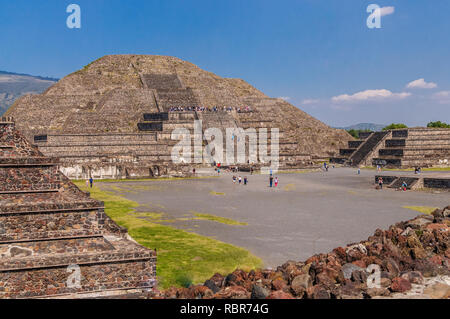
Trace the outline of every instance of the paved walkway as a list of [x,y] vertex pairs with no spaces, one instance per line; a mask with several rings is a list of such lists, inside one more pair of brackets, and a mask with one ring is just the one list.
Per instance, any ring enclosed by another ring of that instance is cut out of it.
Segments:
[[[316,253],[327,252],[336,247],[366,239],[378,228],[386,228],[393,223],[412,218],[420,213],[402,207],[405,206],[420,206],[443,207],[450,205],[449,192],[403,192],[390,189],[382,190],[375,190],[373,183],[376,171],[363,170],[361,175],[357,175],[355,169],[345,168],[330,168],[329,172],[319,172],[284,174],[279,174],[280,184],[277,189],[268,187],[268,175],[249,175],[249,186],[234,185],[230,174],[224,174],[219,178],[139,182],[99,183],[101,188],[111,190],[111,186],[118,187],[126,191],[118,191],[124,196],[141,204],[140,210],[150,212],[163,212],[166,218],[172,220],[168,225],[191,231],[248,249],[264,261],[266,267],[275,267],[289,260],[303,260]],[[194,212],[216,215],[247,223],[249,226],[234,226],[212,221],[191,219]],[[394,172],[384,172],[388,176]]]

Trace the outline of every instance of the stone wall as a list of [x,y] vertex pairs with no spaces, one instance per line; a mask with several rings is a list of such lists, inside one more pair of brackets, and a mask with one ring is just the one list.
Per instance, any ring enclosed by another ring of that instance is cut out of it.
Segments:
[[118,260],[113,263],[109,262],[105,263],[98,261],[91,264],[79,265],[82,279],[80,284],[81,288],[71,288],[66,284],[72,272],[65,266],[61,267],[26,269],[28,270],[6,271],[0,270],[0,298],[16,298],[49,297],[64,294],[68,294],[75,298],[77,293],[84,293],[88,292],[93,293],[100,291],[127,289],[131,287],[144,289],[151,289],[155,284],[154,280],[156,272],[155,266],[155,260],[125,260],[123,261]]

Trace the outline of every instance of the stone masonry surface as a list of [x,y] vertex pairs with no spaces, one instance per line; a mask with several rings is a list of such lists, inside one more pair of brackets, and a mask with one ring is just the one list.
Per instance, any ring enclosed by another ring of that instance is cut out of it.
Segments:
[[[126,230],[115,224],[104,212],[104,203],[92,199],[85,193],[81,191],[60,172],[57,165],[58,160],[45,157],[17,131],[12,118],[3,118],[0,122],[0,209],[0,298],[68,297],[75,298],[82,295],[84,298],[104,292],[110,296],[130,290],[141,292],[150,291],[156,284],[156,253],[141,246],[129,239]],[[76,285],[69,285],[68,280],[74,271],[79,272],[80,280]]]

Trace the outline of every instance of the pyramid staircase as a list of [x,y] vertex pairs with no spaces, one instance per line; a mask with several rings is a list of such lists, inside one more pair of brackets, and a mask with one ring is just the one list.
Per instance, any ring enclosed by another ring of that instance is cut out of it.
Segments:
[[392,130],[392,137],[386,140],[383,146],[378,152],[378,156],[373,159],[373,163],[383,163],[385,166],[397,168],[428,167],[446,167],[450,166],[450,129],[418,128],[413,128],[409,129]]

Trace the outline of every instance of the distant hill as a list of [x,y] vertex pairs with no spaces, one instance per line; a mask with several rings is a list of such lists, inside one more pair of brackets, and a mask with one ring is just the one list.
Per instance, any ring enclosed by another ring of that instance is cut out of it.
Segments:
[[18,98],[26,94],[39,94],[58,81],[58,79],[31,75],[0,71],[0,115],[2,115],[14,102]]
[[369,123],[358,123],[360,124],[353,125],[346,127],[336,127],[340,129],[351,130],[351,129],[358,130],[365,130],[376,131],[380,131],[385,127],[388,125]]

